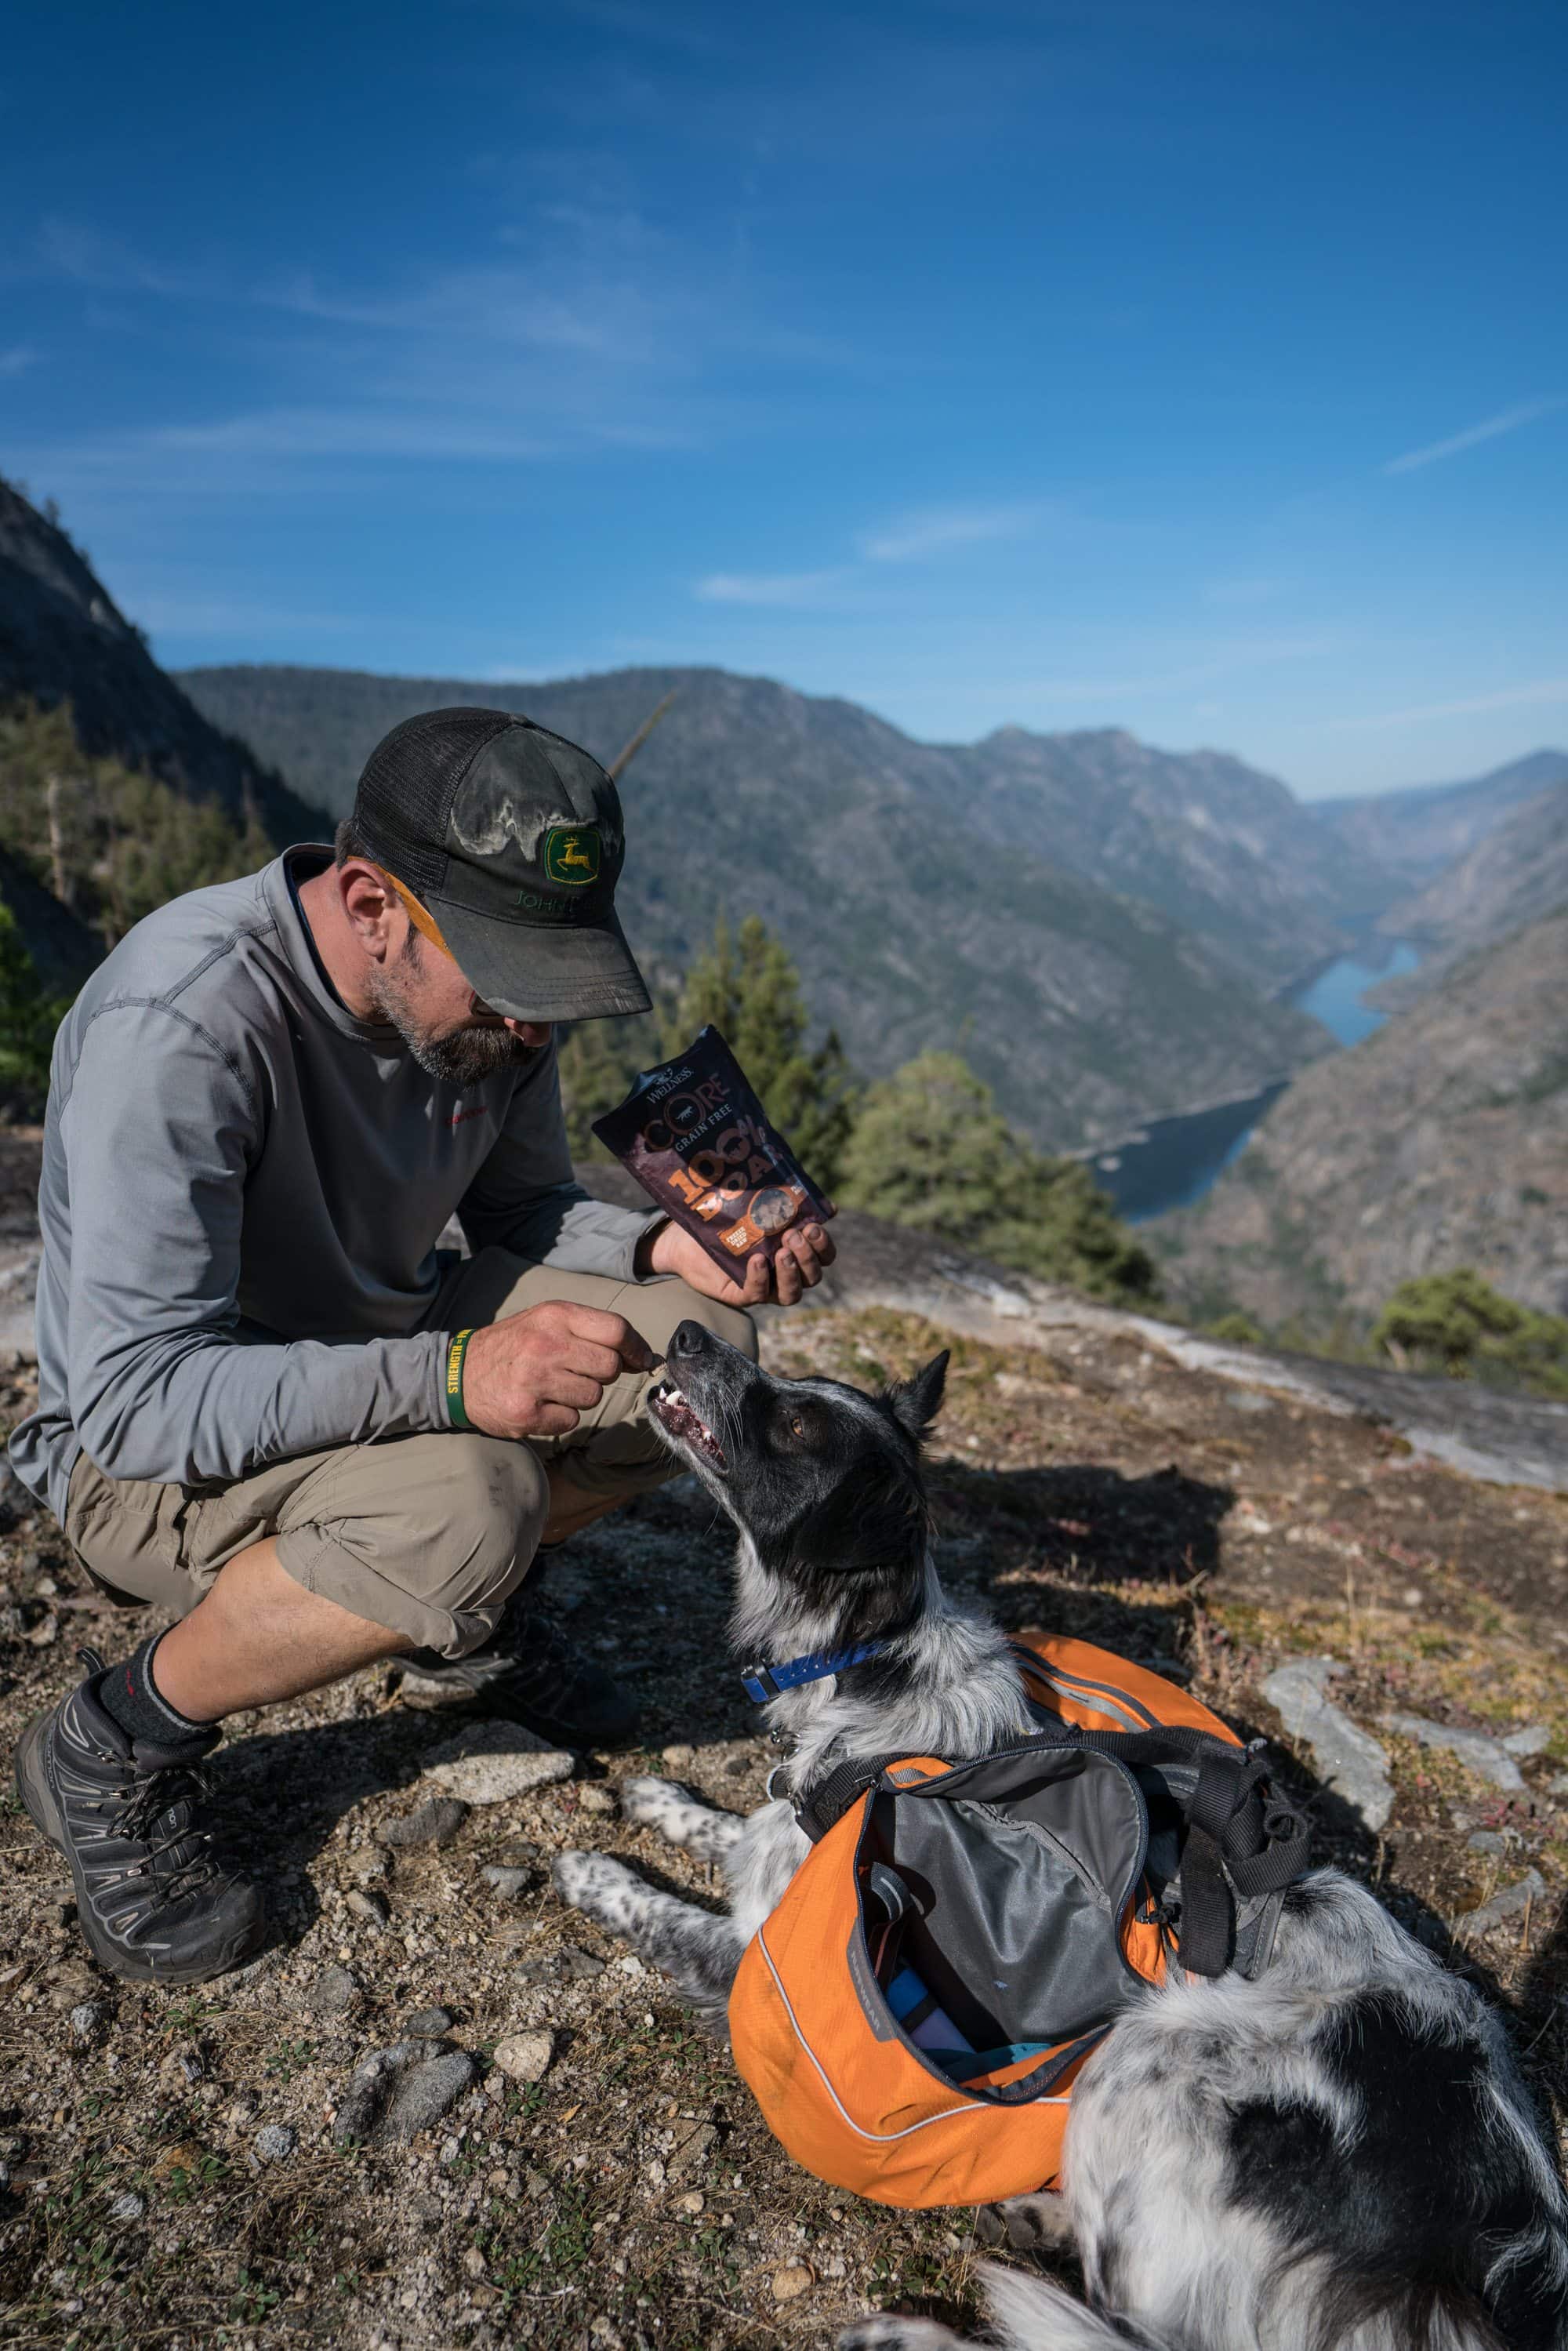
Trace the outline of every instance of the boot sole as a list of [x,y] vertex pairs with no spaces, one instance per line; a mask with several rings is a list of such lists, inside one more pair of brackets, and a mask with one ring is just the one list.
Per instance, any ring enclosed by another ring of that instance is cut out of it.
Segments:
[[265,1936],[265,1920],[258,1920],[255,1934],[240,1933],[235,1948],[217,1960],[183,1968],[176,1964],[161,1965],[127,1951],[106,1936],[92,1909],[84,1877],[64,1831],[64,1824],[49,1782],[44,1752],[53,1715],[47,1712],[27,1724],[17,1743],[14,1769],[16,1786],[24,1806],[43,1834],[69,1864],[76,1894],[78,1927],[95,1959],[105,1970],[120,1980],[178,1986],[206,1981],[231,1971],[254,1954]]

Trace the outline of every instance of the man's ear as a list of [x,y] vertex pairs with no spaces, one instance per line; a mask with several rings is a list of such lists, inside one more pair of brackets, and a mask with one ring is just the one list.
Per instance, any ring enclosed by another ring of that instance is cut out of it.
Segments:
[[884,1399],[902,1426],[918,1444],[941,1408],[950,1350],[944,1350],[907,1382],[897,1384],[884,1392]]
[[346,919],[367,954],[379,962],[390,959],[391,935],[400,909],[397,898],[385,876],[368,860],[351,858],[337,870],[340,899]]

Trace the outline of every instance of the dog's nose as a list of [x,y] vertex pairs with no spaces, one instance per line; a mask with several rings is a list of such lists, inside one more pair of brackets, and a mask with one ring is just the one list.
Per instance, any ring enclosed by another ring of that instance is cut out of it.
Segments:
[[701,1323],[688,1318],[677,1326],[669,1343],[668,1354],[671,1360],[691,1360],[700,1355],[710,1343],[710,1334]]

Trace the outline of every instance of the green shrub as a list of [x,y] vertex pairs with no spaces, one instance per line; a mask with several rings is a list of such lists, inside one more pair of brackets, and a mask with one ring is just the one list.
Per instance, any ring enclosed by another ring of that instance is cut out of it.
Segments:
[[930,1050],[870,1089],[852,1128],[839,1190],[841,1202],[943,1237],[1008,1267],[1127,1302],[1146,1304],[1159,1295],[1155,1268],[1080,1162],[1040,1155],[997,1112],[989,1089],[954,1054]]
[[1444,1274],[1417,1277],[1398,1286],[1372,1327],[1371,1342],[1402,1369],[1444,1372],[1450,1376],[1525,1387],[1545,1395],[1568,1395],[1568,1320],[1527,1308],[1496,1290],[1473,1269],[1464,1267]]

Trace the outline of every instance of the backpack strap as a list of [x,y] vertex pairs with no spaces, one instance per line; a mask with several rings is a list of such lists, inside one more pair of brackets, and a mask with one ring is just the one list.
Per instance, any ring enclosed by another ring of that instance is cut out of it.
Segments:
[[[1130,1733],[1089,1732],[1063,1726],[1057,1733],[1043,1729],[1022,1745],[1086,1749],[1115,1758],[1129,1766],[1179,1763],[1197,1768],[1192,1794],[1180,1802],[1186,1825],[1180,1866],[1181,1916],[1176,1953],[1184,1969],[1211,1978],[1224,1973],[1236,1960],[1237,1898],[1276,1895],[1305,1872],[1311,1856],[1308,1824],[1271,1782],[1262,1741],[1242,1749],[1194,1728],[1178,1725]],[[904,1758],[891,1753],[844,1760],[803,1795],[796,1808],[797,1822],[814,1843]]]
[[1181,1805],[1187,1823],[1179,1868],[1181,1914],[1176,1953],[1188,1972],[1212,1977],[1223,1974],[1236,1960],[1236,1898],[1279,1894],[1310,1866],[1310,1832],[1306,1822],[1271,1781],[1266,1750],[1260,1740],[1243,1749],[1186,1726],[1167,1726],[1156,1731],[1124,1734],[1078,1732],[1071,1742],[1118,1757],[1128,1764],[1183,1762],[1198,1766],[1193,1793]]
[[801,1796],[796,1806],[796,1822],[814,1844],[890,1770],[904,1759],[895,1751],[865,1758],[844,1759]]

